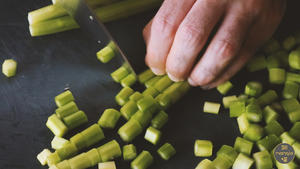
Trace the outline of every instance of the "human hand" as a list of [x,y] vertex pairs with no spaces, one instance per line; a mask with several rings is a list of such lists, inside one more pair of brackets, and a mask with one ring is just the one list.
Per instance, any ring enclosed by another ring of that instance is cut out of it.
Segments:
[[[148,23],[143,32],[145,41],[147,46],[146,63],[152,70],[155,74],[160,75],[167,73],[173,81],[181,81],[187,79],[192,86],[201,86],[207,89],[212,88],[224,82],[229,79],[240,70],[256,51],[264,43],[272,36],[280,22],[284,14],[286,4],[285,0],[165,0],[155,17]],[[216,32],[213,36],[211,41],[207,41],[214,28],[218,28]],[[205,52],[198,61],[197,58],[201,51]],[[207,49],[203,51],[206,43],[208,43]]]

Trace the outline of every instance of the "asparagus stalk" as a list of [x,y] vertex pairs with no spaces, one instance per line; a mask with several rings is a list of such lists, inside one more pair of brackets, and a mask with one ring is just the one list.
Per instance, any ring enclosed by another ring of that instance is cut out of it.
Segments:
[[[99,17],[102,22],[107,22],[112,21],[123,18],[148,10],[158,6],[163,1],[161,0],[123,0],[125,1],[116,2],[112,4],[106,6],[100,7],[95,10],[96,15]],[[30,31],[32,37],[38,36],[47,35],[74,29],[79,28],[79,26],[74,19],[70,16],[66,15],[66,16],[61,17],[48,20],[45,21],[32,24],[31,23],[29,27]]]

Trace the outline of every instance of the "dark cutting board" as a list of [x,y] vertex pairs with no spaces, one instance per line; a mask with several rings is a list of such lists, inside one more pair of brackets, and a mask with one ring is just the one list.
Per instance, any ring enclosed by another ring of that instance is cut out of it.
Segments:
[[[97,48],[92,40],[81,30],[76,30],[43,37],[31,38],[28,31],[27,12],[49,4],[43,0],[2,0],[0,7],[0,63],[7,58],[15,58],[19,63],[17,76],[8,80],[0,73],[0,169],[31,169],[42,168],[36,159],[36,155],[44,148],[49,148],[53,136],[45,126],[47,117],[55,111],[54,97],[66,88],[70,88],[74,94],[79,108],[86,112],[89,118],[89,124],[96,123],[104,109],[113,107],[118,108],[113,98],[121,88],[111,80],[110,75],[112,68],[99,62],[95,55]],[[204,91],[198,88],[194,88],[181,100],[167,111],[170,117],[169,122],[162,130],[163,134],[161,144],[167,141],[173,144],[177,151],[177,155],[167,162],[160,159],[155,152],[158,147],[152,146],[140,136],[134,143],[140,153],[143,149],[149,150],[154,154],[155,164],[150,168],[163,169],[181,169],[194,168],[201,159],[193,156],[193,146],[195,139],[208,139],[214,141],[214,152],[224,144],[233,145],[235,137],[239,135],[238,129],[235,119],[228,118],[228,112],[222,109],[219,116],[202,113],[203,102],[207,100],[221,102],[221,96],[216,90]],[[127,55],[134,61],[134,65],[140,69],[144,69],[144,61],[145,48],[142,37],[142,28],[156,12],[154,11],[111,23],[106,25]],[[300,29],[299,14],[299,2],[290,0],[288,7],[288,11],[278,31],[279,38]],[[248,80],[260,79],[266,84],[266,71],[252,74],[242,70],[233,80],[235,87],[229,94],[241,93],[245,84]],[[121,142],[115,131],[104,130],[107,137],[98,146],[114,138]],[[129,168],[129,164],[118,158],[117,163],[118,169]],[[69,134],[69,136],[88,126],[87,125]],[[118,126],[124,123],[123,119]]]

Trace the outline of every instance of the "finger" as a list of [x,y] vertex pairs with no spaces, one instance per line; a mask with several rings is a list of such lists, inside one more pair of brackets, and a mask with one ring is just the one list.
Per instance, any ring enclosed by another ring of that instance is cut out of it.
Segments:
[[228,9],[229,13],[228,13],[218,31],[209,45],[205,53],[193,70],[189,78],[190,85],[199,85],[201,86],[206,85],[215,79],[237,55],[248,34],[249,28],[252,24],[253,18],[250,14],[244,11],[237,5],[232,8]]
[[152,18],[150,21],[145,27],[143,31],[143,34],[144,40],[146,44],[147,47],[149,41],[149,37],[151,33],[151,28],[153,20]]
[[184,80],[188,75],[198,54],[205,44],[212,30],[219,20],[223,14],[225,3],[220,3],[221,1],[215,0],[209,1],[205,0],[201,0],[196,2],[183,21],[180,25],[176,33],[175,38],[173,43],[169,54],[167,58],[166,69],[170,78],[175,81]]
[[150,28],[150,34],[148,38],[148,41],[146,57],[146,63],[152,70],[156,74],[160,75],[165,73],[165,68],[166,58],[172,44],[177,29],[179,25],[193,5],[196,0],[184,0],[186,1],[178,0],[165,0],[158,12],[154,18]]
[[267,13],[264,17],[260,18],[258,22],[254,25],[249,34],[248,40],[246,42],[243,47],[238,54],[240,57],[236,58],[236,59],[219,78],[214,81],[206,86],[206,88],[213,88],[223,83],[228,80],[240,70],[255,53],[259,47],[261,47],[272,35],[275,31],[281,20],[285,9],[285,5],[282,1],[278,2],[277,6],[281,6],[282,8],[279,7],[276,14],[275,12],[275,15],[272,11],[272,18],[271,20]]

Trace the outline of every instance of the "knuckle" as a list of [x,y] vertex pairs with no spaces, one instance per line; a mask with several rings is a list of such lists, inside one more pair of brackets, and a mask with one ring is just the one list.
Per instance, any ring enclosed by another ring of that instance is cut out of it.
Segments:
[[174,21],[175,22],[170,13],[169,15],[165,14],[167,15],[160,15],[156,16],[153,22],[153,27],[155,30],[156,31],[160,33],[161,34],[168,35],[172,34],[170,33],[176,31],[174,30],[175,25]]
[[187,23],[187,24],[182,25],[180,28],[181,37],[188,42],[192,42],[197,43],[201,40],[202,37],[206,36],[205,33],[204,28],[199,28],[195,26],[191,23]]
[[220,53],[220,56],[219,54],[220,59],[224,61],[224,62],[228,62],[230,60],[236,55],[237,49],[237,43],[236,45],[233,41],[226,39],[221,39],[223,40],[219,40],[220,50],[219,49]]

